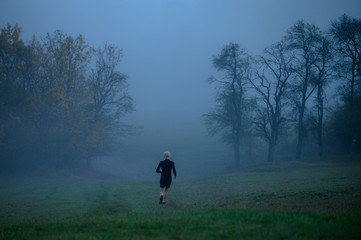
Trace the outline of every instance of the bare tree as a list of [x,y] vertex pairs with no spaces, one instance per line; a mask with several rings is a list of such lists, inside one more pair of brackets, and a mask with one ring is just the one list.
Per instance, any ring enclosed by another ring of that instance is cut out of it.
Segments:
[[[114,45],[105,44],[102,48],[98,48],[95,52],[95,69],[92,70],[89,81],[90,81],[92,97],[91,105],[91,109],[93,112],[94,138],[101,138],[104,145],[95,147],[93,155],[95,155],[105,148],[112,135],[117,136],[123,136],[132,132],[133,127],[123,122],[122,119],[125,115],[135,110],[133,100],[128,91],[127,75],[123,74],[117,69],[122,59],[122,51]],[[88,157],[87,162],[88,168],[91,168],[91,159]]]
[[342,83],[346,81],[346,84],[342,84],[342,90],[341,95],[349,112],[348,122],[347,124],[349,128],[348,131],[350,146],[350,151],[352,152],[358,133],[357,129],[360,129],[361,123],[361,116],[357,116],[356,112],[358,111],[356,102],[361,93],[361,20],[350,17],[344,14],[338,20],[333,22],[330,31],[335,48],[336,56],[335,67],[338,79],[342,80]]
[[234,153],[234,165],[239,167],[240,161],[240,149],[242,137],[244,137],[246,131],[247,121],[250,106],[249,102],[246,98],[246,91],[245,86],[250,76],[251,70],[251,57],[237,44],[232,42],[223,47],[220,53],[212,59],[213,66],[217,71],[222,72],[223,77],[220,80],[213,76],[209,77],[209,84],[217,84],[218,92],[215,100],[217,104],[215,108],[209,113],[204,115],[206,125],[207,125],[209,132],[213,135],[221,132],[225,141],[233,145]]
[[319,149],[318,150],[318,155],[322,157],[324,152],[323,139],[323,132],[324,112],[326,97],[325,89],[331,79],[331,61],[332,59],[331,46],[329,41],[323,33],[320,37],[319,46],[316,50],[316,56],[315,60],[313,64],[313,69],[312,73],[315,80],[316,90],[315,102],[316,114],[315,123],[317,134],[317,140]]
[[288,85],[287,84],[292,74],[291,61],[292,63],[292,56],[287,56],[284,43],[282,41],[264,50],[264,54],[257,60],[258,66],[255,72],[255,76],[250,83],[259,95],[258,101],[261,106],[258,110],[254,123],[258,134],[266,140],[268,144],[268,153],[267,160],[271,163],[274,159],[274,152],[279,138],[280,130],[285,123],[287,119],[285,111],[285,108],[287,100],[286,94]]
[[291,100],[293,101],[298,117],[297,126],[298,135],[296,153],[296,158],[300,158],[302,154],[303,142],[306,132],[304,120],[307,104],[309,99],[317,87],[315,78],[314,65],[317,60],[318,56],[321,38],[321,32],[315,25],[304,23],[303,21],[299,21],[287,31],[285,39],[287,43],[287,49],[295,55],[293,66],[294,75],[292,85],[292,94],[290,94]]
[[109,120],[111,124],[109,126],[118,133],[123,134],[124,126],[118,121],[124,116],[134,110],[133,101],[128,91],[128,87],[127,80],[128,76],[121,73],[117,69],[122,59],[122,51],[118,49],[115,45],[104,44],[103,48],[98,48],[95,54],[96,67],[92,72],[90,80],[93,94],[93,106],[95,113],[95,119],[104,118]]

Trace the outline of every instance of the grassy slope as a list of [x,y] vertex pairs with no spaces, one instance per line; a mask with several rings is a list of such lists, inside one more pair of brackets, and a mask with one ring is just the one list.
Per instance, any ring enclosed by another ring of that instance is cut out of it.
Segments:
[[95,239],[100,238],[112,239],[125,238],[195,238],[199,239],[222,238],[276,239],[287,238],[306,239],[317,238],[349,239],[361,237],[361,161],[339,162],[332,161],[327,163],[297,162],[280,164],[266,164],[246,170],[194,180],[184,181],[174,181],[166,206],[158,206],[158,182],[152,181],[86,180],[70,176],[66,181],[59,176],[22,179],[0,178],[0,239],[15,238]]

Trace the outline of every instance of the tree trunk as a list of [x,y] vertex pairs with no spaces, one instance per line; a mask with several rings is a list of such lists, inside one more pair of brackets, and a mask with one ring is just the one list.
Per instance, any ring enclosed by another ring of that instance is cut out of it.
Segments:
[[352,74],[350,84],[350,108],[351,110],[349,123],[350,133],[351,138],[349,150],[349,154],[353,154],[354,152],[354,151],[356,140],[353,136],[354,130],[355,130],[353,124],[355,113],[354,100],[355,82],[355,64],[353,61],[352,66]]
[[322,112],[319,117],[318,122],[318,138],[319,152],[319,156],[322,157],[323,155],[323,109],[320,109],[321,113]]
[[297,144],[296,155],[296,159],[300,159],[301,158],[302,148],[303,143],[303,139],[299,136]]
[[318,130],[318,138],[319,152],[319,156],[322,157],[323,155],[323,134],[322,125],[323,125],[321,122]]
[[275,145],[271,140],[269,143],[268,150],[268,154],[267,161],[269,162],[273,162],[274,160],[274,155]]
[[240,143],[239,141],[235,141],[234,144],[234,165],[235,167],[239,167],[240,165]]
[[[273,162],[274,160],[274,153],[277,141],[278,130],[277,126],[273,126],[271,130],[271,134],[270,139],[268,145],[268,154],[267,161],[269,162]],[[273,124],[276,124],[276,120],[275,121],[274,119]]]
[[[303,120],[306,106],[306,102],[307,86],[308,82],[306,81],[304,84],[302,94],[302,100],[301,105],[299,109],[298,129],[298,139],[296,153],[296,159],[302,158],[301,157],[302,153],[304,134],[305,136],[304,130],[305,132]],[[307,79],[307,76],[306,77]]]
[[318,99],[319,103],[318,110],[318,121],[317,125],[318,129],[317,128],[318,136],[319,154],[320,157],[324,156],[323,155],[323,111],[324,113],[323,101],[321,93],[321,89],[319,87],[318,92]]
[[298,127],[298,139],[296,153],[296,159],[297,159],[301,158],[302,152],[303,143],[304,133],[303,121],[304,109],[300,112]]

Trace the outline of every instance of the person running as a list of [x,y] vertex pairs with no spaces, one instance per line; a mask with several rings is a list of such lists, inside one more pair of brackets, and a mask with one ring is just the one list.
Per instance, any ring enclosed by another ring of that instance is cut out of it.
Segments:
[[157,173],[161,173],[160,184],[160,190],[161,188],[160,195],[160,199],[159,204],[166,204],[166,201],[168,196],[168,192],[171,185],[172,179],[172,175],[171,173],[173,169],[174,178],[176,179],[176,171],[174,162],[169,159],[170,155],[170,151],[166,151],[165,153],[164,151],[165,160],[159,162],[159,164],[156,170]]

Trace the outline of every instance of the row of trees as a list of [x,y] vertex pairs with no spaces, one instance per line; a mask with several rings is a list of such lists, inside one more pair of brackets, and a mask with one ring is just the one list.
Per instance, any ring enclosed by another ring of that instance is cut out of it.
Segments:
[[122,51],[113,45],[105,44],[101,48],[93,49],[85,41],[82,35],[71,37],[60,31],[56,31],[52,34],[47,34],[44,39],[39,40],[35,37],[26,45],[20,37],[21,29],[17,26],[8,25],[1,30],[0,39],[0,170],[4,171],[17,168],[26,168],[38,166],[57,167],[73,166],[81,161],[90,167],[92,157],[103,152],[112,141],[114,135],[125,134],[130,131],[131,127],[121,122],[121,117],[134,110],[133,101],[127,90],[127,81],[128,77],[117,70],[122,58]]
[[333,22],[327,31],[322,31],[315,25],[299,21],[287,30],[282,40],[266,48],[261,56],[252,57],[236,43],[229,43],[212,59],[213,67],[220,73],[221,77],[210,76],[209,83],[217,85],[216,107],[204,116],[206,124],[211,134],[221,133],[226,141],[234,146],[235,165],[239,165],[241,160],[240,156],[242,143],[251,136],[263,137],[268,146],[268,161],[274,161],[275,150],[282,136],[286,139],[291,137],[296,139],[295,158],[301,158],[305,139],[318,145],[318,156],[324,156],[326,139],[328,147],[327,151],[333,154],[361,153],[361,20],[343,14],[338,20]]

